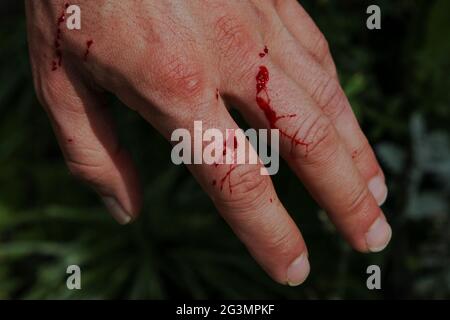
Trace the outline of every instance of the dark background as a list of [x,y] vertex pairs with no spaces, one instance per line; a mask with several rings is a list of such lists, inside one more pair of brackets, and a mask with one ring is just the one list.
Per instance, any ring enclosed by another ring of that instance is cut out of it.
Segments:
[[[255,263],[216,212],[212,204],[184,167],[173,165],[170,160],[170,146],[138,116],[112,99],[121,139],[129,147],[139,168],[145,189],[145,204],[141,217],[130,226],[119,227],[107,213],[93,192],[69,176],[46,115],[35,99],[28,59],[23,2],[14,0],[1,0],[0,8],[0,298],[293,298],[379,299],[384,298],[450,298],[450,159],[449,136],[450,104],[450,0],[349,1],[301,1],[328,38],[337,65],[342,84],[369,139],[374,146],[387,176],[389,197],[383,208],[393,227],[393,240],[383,253],[366,255],[351,251],[285,164],[273,179],[280,197],[301,228],[309,247],[312,271],[305,285],[295,288],[285,287],[272,282]],[[377,3],[382,9],[382,30],[369,31],[365,26],[367,5]],[[82,290],[66,290],[66,267],[71,264],[80,265],[82,272]],[[366,287],[366,267],[378,263],[382,272],[382,290],[369,291]]]

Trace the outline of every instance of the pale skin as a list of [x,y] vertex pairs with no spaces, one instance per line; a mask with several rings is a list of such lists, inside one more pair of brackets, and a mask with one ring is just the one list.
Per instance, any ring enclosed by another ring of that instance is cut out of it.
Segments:
[[[82,15],[82,28],[78,31],[62,30],[60,48],[62,56],[61,66],[54,71],[56,27],[66,2],[26,0],[29,45],[32,68],[37,95],[49,116],[71,173],[90,184],[100,196],[113,216],[122,224],[135,220],[141,208],[141,190],[137,173],[124,145],[120,146],[102,97],[105,91],[113,93],[125,104],[139,114],[168,139],[176,128],[192,129],[194,121],[203,120],[203,126],[222,130],[238,128],[227,108],[235,106],[253,128],[270,128],[270,123],[255,101],[255,78],[261,65],[265,65],[271,74],[267,87],[273,107],[279,115],[296,114],[277,121],[277,127],[307,143],[308,151],[303,144],[295,144],[286,136],[280,138],[280,153],[317,202],[327,211],[331,220],[353,248],[362,252],[374,252],[382,250],[390,240],[391,230],[380,207],[387,194],[384,175],[340,85],[333,60],[324,37],[307,13],[295,0],[254,0],[166,1],[146,0],[136,1],[78,0]],[[215,166],[203,164],[187,166],[224,218],[255,259],[274,280],[282,284],[297,285],[305,280],[310,270],[306,245],[299,229],[279,200],[270,178],[260,174],[259,165],[237,165],[232,173],[233,191],[213,185],[212,181],[221,179],[228,169],[225,165]],[[93,40],[86,62],[83,58],[89,40]],[[270,53],[263,57],[258,56],[266,45]]]

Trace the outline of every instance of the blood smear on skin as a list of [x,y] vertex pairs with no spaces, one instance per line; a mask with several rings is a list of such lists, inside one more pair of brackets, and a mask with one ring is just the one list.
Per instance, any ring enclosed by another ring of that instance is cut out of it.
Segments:
[[63,57],[61,49],[60,50],[62,39],[62,33],[61,24],[66,21],[66,16],[65,9],[69,8],[69,3],[66,3],[64,7],[66,7],[65,8],[57,20],[56,27],[57,27],[56,32],[54,43],[54,52],[55,58],[52,62],[52,71],[56,71],[62,65],[62,61]]
[[271,129],[278,129],[281,135],[286,137],[290,139],[293,145],[302,145],[306,146],[306,152],[308,152],[308,144],[294,135],[288,133],[284,130],[278,127],[277,124],[280,119],[288,118],[292,118],[297,116],[296,114],[278,115],[274,108],[273,108],[271,104],[271,100],[268,92],[267,85],[270,79],[269,72],[266,66],[260,66],[256,78],[256,102],[260,109],[263,111]]

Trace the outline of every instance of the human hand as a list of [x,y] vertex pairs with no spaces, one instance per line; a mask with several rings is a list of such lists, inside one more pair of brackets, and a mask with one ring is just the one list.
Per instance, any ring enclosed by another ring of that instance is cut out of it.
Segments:
[[[204,128],[231,129],[239,128],[226,108],[233,104],[252,127],[280,130],[280,153],[351,245],[357,250],[365,252],[382,250],[390,240],[391,230],[379,206],[385,200],[387,192],[383,173],[366,138],[362,132],[339,83],[334,64],[325,39],[306,12],[295,0],[250,1],[158,1],[154,0],[132,1],[81,0],[77,2],[82,11],[82,29],[72,32],[63,27],[65,2],[59,1],[26,1],[30,56],[37,95],[49,115],[70,171],[94,187],[112,214],[120,223],[128,223],[138,215],[141,204],[141,194],[137,173],[127,152],[119,144],[102,98],[103,89],[113,93],[128,106],[139,113],[168,140],[176,128],[193,129],[194,120],[202,120]],[[230,173],[227,165],[217,166],[203,164],[187,166],[213,201],[219,211],[254,257],[273,279],[281,283],[296,285],[304,281],[309,272],[308,253],[301,233],[279,200],[269,177],[260,174],[260,164],[236,165]],[[233,175],[233,188],[222,188],[215,183]]]

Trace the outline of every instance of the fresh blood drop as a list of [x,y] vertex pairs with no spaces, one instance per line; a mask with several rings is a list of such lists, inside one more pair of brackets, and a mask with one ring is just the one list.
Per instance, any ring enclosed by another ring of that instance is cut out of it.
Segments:
[[261,58],[265,57],[267,55],[269,51],[266,45],[263,50],[263,52],[260,52],[259,55]]
[[277,122],[281,119],[288,118],[292,118],[297,116],[296,114],[278,115],[274,108],[272,107],[271,102],[270,96],[268,92],[267,85],[270,79],[269,72],[266,66],[260,66],[258,72],[256,76],[256,102],[260,109],[263,111],[271,129],[278,129],[281,135],[291,140],[292,145],[304,145],[307,149],[308,144],[294,135],[288,133],[282,129],[277,126]]

